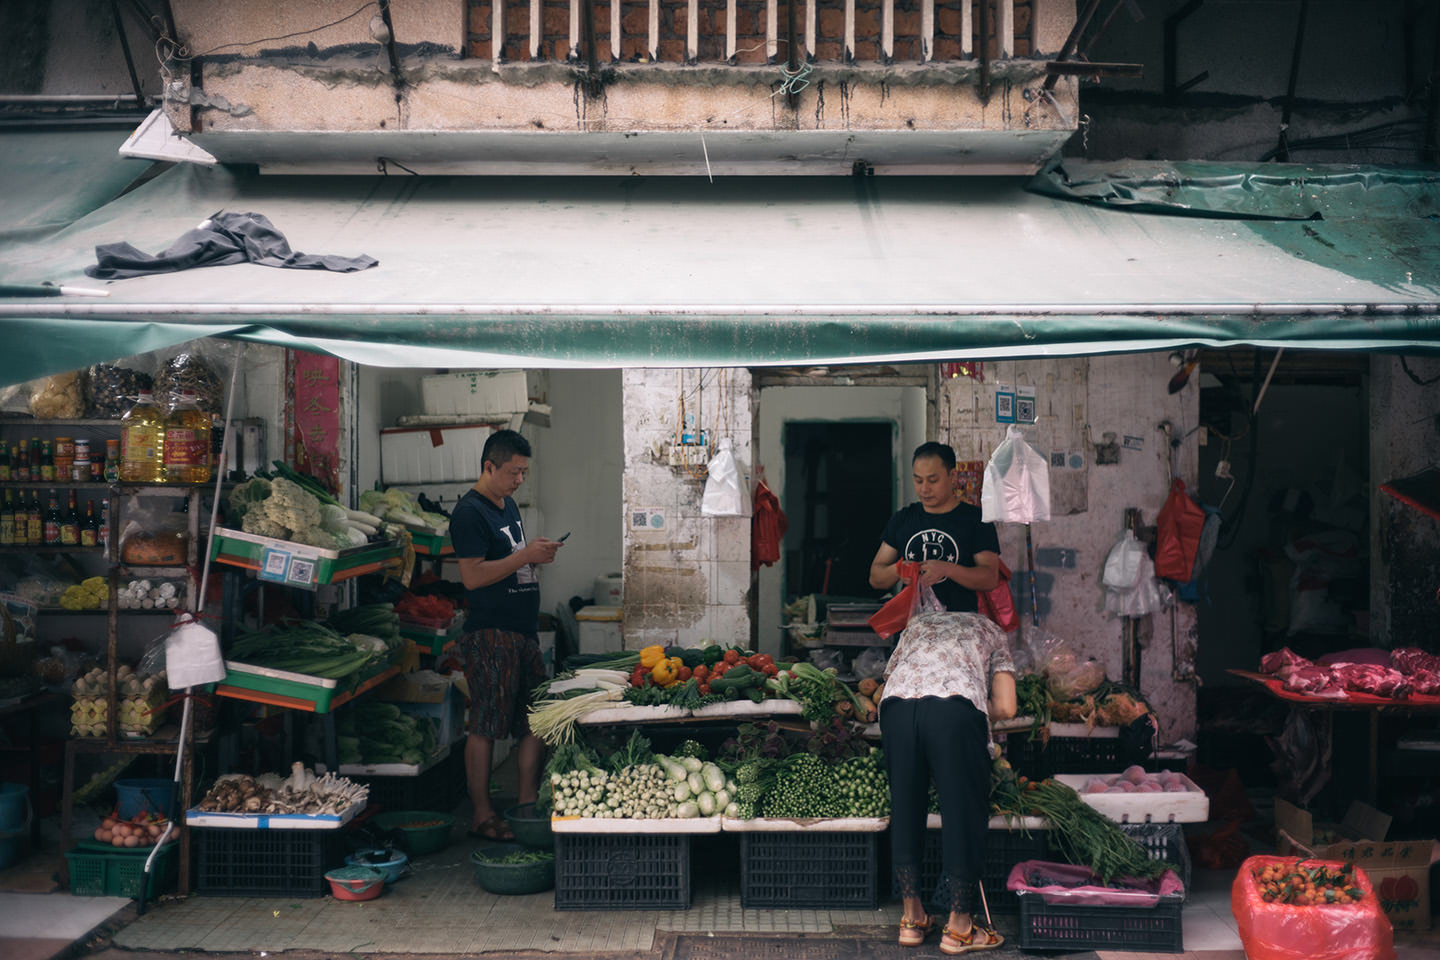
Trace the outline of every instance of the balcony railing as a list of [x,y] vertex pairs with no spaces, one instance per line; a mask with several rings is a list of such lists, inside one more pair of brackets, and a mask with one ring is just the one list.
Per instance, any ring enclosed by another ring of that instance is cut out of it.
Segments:
[[1039,0],[471,0],[469,11],[470,55],[495,61],[565,61],[581,63],[810,63],[881,64],[1003,59],[1032,54],[1032,7]]

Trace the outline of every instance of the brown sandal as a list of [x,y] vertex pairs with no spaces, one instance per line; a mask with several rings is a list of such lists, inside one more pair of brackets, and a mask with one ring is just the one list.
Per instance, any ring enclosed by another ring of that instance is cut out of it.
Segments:
[[503,842],[514,840],[514,835],[507,823],[499,814],[492,814],[492,816],[466,833],[469,838]]
[[[921,946],[932,930],[935,922],[935,917],[928,916],[922,921],[917,921],[902,917],[899,923],[899,935],[898,942],[900,946],[910,947]],[[914,931],[911,935],[907,937],[907,931]]]
[[[957,955],[961,953],[998,948],[1004,942],[1004,938],[992,927],[981,927],[973,923],[969,933],[963,935],[955,931],[947,924],[943,929],[940,944],[941,952],[950,955]],[[975,942],[977,930],[985,934],[985,939],[981,942]],[[960,946],[950,946],[947,942],[947,938],[956,942]]]

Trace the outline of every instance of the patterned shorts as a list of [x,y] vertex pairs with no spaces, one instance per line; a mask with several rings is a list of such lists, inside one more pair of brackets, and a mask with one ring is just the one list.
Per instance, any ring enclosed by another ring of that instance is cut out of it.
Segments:
[[533,690],[547,678],[536,636],[496,629],[482,629],[464,634],[456,645],[464,664],[464,672],[471,696],[468,730],[470,734],[496,739],[523,736],[529,732],[528,708]]

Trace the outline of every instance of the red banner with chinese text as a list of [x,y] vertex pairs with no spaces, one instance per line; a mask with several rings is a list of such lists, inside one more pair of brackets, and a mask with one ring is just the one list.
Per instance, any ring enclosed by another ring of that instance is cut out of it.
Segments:
[[292,390],[290,411],[292,462],[296,468],[315,477],[334,494],[339,488],[340,397],[339,392],[340,361],[336,357],[299,351],[288,351]]

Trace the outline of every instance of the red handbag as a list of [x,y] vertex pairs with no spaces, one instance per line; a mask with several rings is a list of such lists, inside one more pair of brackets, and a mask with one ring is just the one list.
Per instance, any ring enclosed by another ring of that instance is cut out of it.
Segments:
[[1013,573],[1003,561],[999,560],[999,581],[994,588],[977,594],[978,612],[992,620],[1005,632],[1016,631],[1020,625],[1020,617],[1014,605],[1009,585]]
[[1173,481],[1170,493],[1157,518],[1157,537],[1155,561],[1155,573],[1157,577],[1181,583],[1190,582],[1206,517],[1205,510],[1187,494],[1184,482],[1178,478]]

